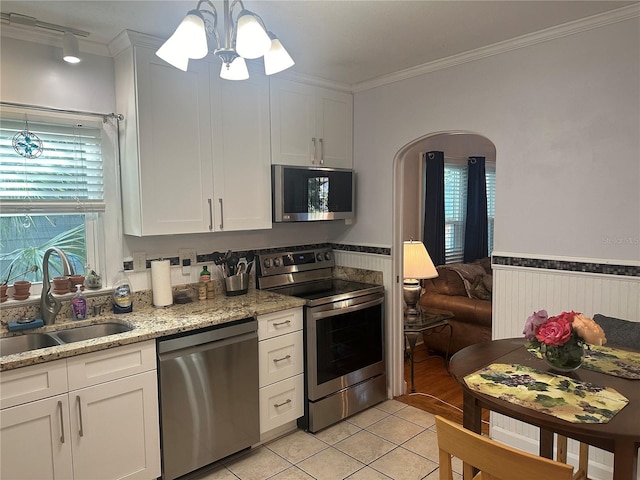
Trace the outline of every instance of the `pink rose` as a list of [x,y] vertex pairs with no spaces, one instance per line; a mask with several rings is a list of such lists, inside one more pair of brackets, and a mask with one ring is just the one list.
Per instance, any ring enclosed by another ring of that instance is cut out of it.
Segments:
[[550,346],[558,347],[564,345],[570,338],[572,334],[571,322],[567,321],[567,318],[551,317],[548,321],[540,326],[537,331],[535,336],[540,342]]
[[528,317],[525,323],[523,333],[526,339],[529,341],[533,340],[535,338],[538,327],[547,321],[548,317],[546,310],[541,310],[535,313]]

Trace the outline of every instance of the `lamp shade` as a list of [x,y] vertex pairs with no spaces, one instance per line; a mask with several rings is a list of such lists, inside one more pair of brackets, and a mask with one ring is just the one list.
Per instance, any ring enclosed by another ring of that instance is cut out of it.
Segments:
[[404,253],[403,274],[403,278],[416,279],[424,279],[437,277],[438,273],[423,243],[415,241],[404,242]]
[[245,80],[249,78],[249,73],[244,58],[240,57],[236,57],[230,64],[223,63],[221,68],[220,77],[227,80]]
[[267,33],[254,14],[244,9],[239,15],[237,23],[237,30],[235,47],[238,54],[244,58],[249,59],[259,58],[267,53],[271,47],[272,40]]
[[79,52],[79,43],[77,39],[73,34],[69,32],[65,32],[63,38],[63,58],[65,62],[74,64],[80,62],[81,60]]
[[295,63],[278,38],[270,32],[269,33],[270,37],[272,38],[271,47],[268,52],[264,56],[265,75],[271,75],[277,73],[293,66]]
[[208,47],[203,15],[198,10],[190,10],[171,37],[157,50],[156,55],[168,63],[186,72],[189,59],[200,59],[206,56],[208,52]]

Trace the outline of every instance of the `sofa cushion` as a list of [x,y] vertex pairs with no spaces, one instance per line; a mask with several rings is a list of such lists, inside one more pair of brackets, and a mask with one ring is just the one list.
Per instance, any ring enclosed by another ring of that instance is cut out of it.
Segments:
[[636,349],[640,349],[640,322],[634,322],[606,316],[601,314],[595,314],[593,320],[602,327],[606,336],[608,345],[624,347]]

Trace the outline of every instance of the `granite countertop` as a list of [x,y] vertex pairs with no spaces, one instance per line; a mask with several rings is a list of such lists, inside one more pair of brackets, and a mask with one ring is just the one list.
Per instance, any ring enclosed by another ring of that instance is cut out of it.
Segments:
[[[134,328],[131,331],[83,341],[71,343],[10,355],[0,356],[0,371],[3,371],[106,349],[229,322],[240,319],[279,311],[304,305],[305,301],[302,299],[259,290],[250,290],[247,294],[231,297],[220,295],[213,299],[161,308],[146,306],[139,308],[134,305],[134,312],[116,315],[109,312],[87,320],[58,322],[54,325],[23,331],[27,333],[59,331],[63,329],[92,324],[110,322],[122,323]],[[5,331],[1,337],[20,335],[24,332],[9,333]]]

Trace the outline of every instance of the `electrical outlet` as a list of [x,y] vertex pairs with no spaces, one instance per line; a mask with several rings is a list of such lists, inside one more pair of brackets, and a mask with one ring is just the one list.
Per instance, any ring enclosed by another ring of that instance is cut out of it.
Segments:
[[[178,252],[180,260],[180,264],[183,268],[183,275],[186,275],[190,274],[190,268],[185,271],[185,267],[196,267],[197,259],[196,249],[178,249]],[[183,261],[188,259],[188,262]]]
[[145,270],[146,268],[146,253],[144,252],[133,252],[133,270],[136,271]]

